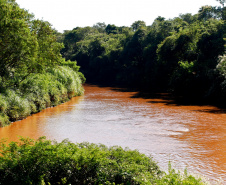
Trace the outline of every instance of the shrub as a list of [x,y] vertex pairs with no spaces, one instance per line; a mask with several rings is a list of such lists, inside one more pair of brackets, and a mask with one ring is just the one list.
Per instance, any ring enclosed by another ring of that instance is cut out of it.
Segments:
[[0,184],[25,184],[23,185],[30,184],[78,184],[82,185],[89,184],[113,184],[135,185],[162,184],[202,184],[202,182],[191,176],[185,175],[185,178],[170,168],[169,175],[163,173],[152,159],[138,152],[116,146],[109,148],[103,145],[99,145],[87,143],[75,144],[65,140],[60,143],[52,142],[42,137],[35,141],[28,138],[26,139],[22,138],[20,143],[12,142],[8,145],[3,142],[0,143],[0,149],[1,153],[0,158]]
[[83,93],[83,89],[80,78],[78,73],[74,71],[70,68],[69,67],[61,66],[62,67],[48,68],[47,73],[41,74],[35,74],[29,77],[21,83],[20,88],[20,89],[29,101],[34,103],[32,105],[37,105],[36,106],[36,108],[32,106],[32,113],[33,112],[39,111],[47,107],[54,106],[66,101],[74,96],[77,96],[82,94]]
[[77,145],[67,141],[66,140],[60,143],[53,143],[43,138],[36,141],[29,139],[21,139],[21,144],[13,142],[7,146],[3,143],[1,143],[1,151],[2,156],[0,156],[0,184],[39,184],[42,182],[53,184],[79,184],[108,184],[124,184],[150,184],[150,182],[157,178],[157,175],[161,173],[156,163],[149,158],[137,151],[132,151],[128,149],[124,150],[120,147],[114,147],[108,148],[103,145],[98,145],[86,143],[78,144]]
[[31,111],[30,110],[30,106],[28,100],[23,98],[17,94],[12,90],[7,90],[6,93],[6,100],[8,104],[8,108],[7,108],[6,112],[9,117],[11,121],[14,121],[22,119],[30,115]]
[[35,113],[44,109],[51,106],[55,106],[66,101],[70,98],[83,94],[84,91],[82,85],[79,72],[74,71],[69,67],[65,66],[62,66],[49,69],[44,73],[37,73],[30,75],[20,83],[19,87],[15,90],[5,89],[4,95],[0,93],[0,126],[8,125],[8,119],[14,121],[22,119],[26,117],[32,113]]
[[63,66],[67,66],[71,68],[72,69],[74,70],[72,71],[78,72],[80,68],[81,67],[77,66],[77,61],[72,61],[68,60],[68,61],[63,60],[62,62],[61,60],[61,65]]
[[6,97],[4,95],[0,94],[0,112],[5,112],[7,108],[8,105],[7,104],[6,99],[5,101]]
[[188,174],[186,169],[185,171],[184,169],[184,173],[179,172],[181,171],[176,172],[176,170],[172,168],[171,163],[169,163],[168,171],[168,175],[166,172],[162,177],[163,178],[157,179],[156,183],[159,185],[172,184],[172,185],[176,184],[185,185],[202,185],[206,184],[201,178],[197,178],[193,176]]
[[82,82],[78,73],[74,71],[69,67],[65,66],[61,66],[57,68],[54,68],[48,69],[48,72],[54,76],[55,76],[58,81],[64,86],[67,91],[69,98],[73,98],[71,97],[76,96],[83,94],[83,91]]
[[3,127],[9,124],[10,122],[8,116],[5,114],[0,112],[0,127]]
[[20,85],[20,90],[23,94],[23,96],[27,98],[29,102],[31,102],[38,108],[31,108],[33,113],[34,112],[39,111],[49,106],[50,106],[49,86],[49,83],[51,83],[50,77],[49,79],[48,76],[44,74],[33,74],[35,75],[31,75],[23,81]]

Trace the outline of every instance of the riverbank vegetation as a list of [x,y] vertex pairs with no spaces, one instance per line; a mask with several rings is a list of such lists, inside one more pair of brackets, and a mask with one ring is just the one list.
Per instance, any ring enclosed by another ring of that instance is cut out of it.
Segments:
[[225,83],[226,79],[225,56],[225,43],[226,37],[225,32],[226,28],[225,25],[226,9],[224,6],[224,1],[220,1],[219,7],[205,6],[201,7],[198,13],[194,15],[188,13],[182,14],[175,18],[166,20],[164,17],[157,17],[151,26],[146,26],[145,21],[136,21],[129,27],[118,27],[112,24],[98,23],[92,27],[79,27],[66,31],[58,37],[59,41],[63,43],[66,47],[61,50],[62,55],[67,59],[76,60],[84,73],[88,82],[96,83],[110,86],[117,85],[128,87],[133,87],[150,92],[169,92],[188,100],[188,102],[208,102],[216,104],[226,105],[226,87]]
[[79,68],[76,63],[77,62],[65,61],[61,56],[60,51],[63,47],[63,45],[57,42],[55,32],[51,27],[49,23],[41,20],[34,19],[34,16],[18,6],[14,0],[0,0],[0,7],[1,14],[0,19],[0,126],[4,126],[13,121],[19,120],[50,106],[55,106],[69,99],[74,96],[81,95],[83,92],[82,84],[85,80],[83,74],[79,72]]
[[199,185],[206,183],[200,179],[188,174],[187,172],[183,173],[178,172],[170,167],[168,173],[162,172],[152,158],[138,152],[116,146],[109,148],[103,145],[99,145],[86,143],[76,144],[70,142],[66,140],[60,143],[54,142],[41,138],[35,141],[29,138],[25,139],[23,137],[19,143],[11,142],[8,146],[3,142],[0,143],[0,177],[0,184],[25,184],[52,184],[50,185],[59,184],[106,184],[110,185],[119,184],[141,185],[156,184],[194,184]]

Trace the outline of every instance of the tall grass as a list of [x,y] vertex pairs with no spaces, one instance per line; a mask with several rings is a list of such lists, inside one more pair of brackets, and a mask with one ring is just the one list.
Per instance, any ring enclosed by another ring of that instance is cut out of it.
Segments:
[[10,120],[14,121],[17,120],[22,119],[30,115],[31,112],[30,109],[29,101],[25,98],[21,97],[19,93],[18,95],[15,91],[11,90],[7,90],[6,93],[6,99],[8,106],[7,111],[6,109],[6,114],[9,116]]
[[59,82],[66,88],[68,95],[69,98],[80,95],[83,93],[82,82],[78,73],[72,70],[70,67],[66,66],[59,66],[61,67],[57,68],[48,69],[48,73],[52,74],[56,79]]
[[71,68],[67,66],[59,66],[54,68],[50,68],[44,73],[32,74],[20,83],[18,88],[14,89],[7,89],[4,94],[0,94],[0,126],[4,126],[10,122],[8,121],[13,121],[20,120],[30,115],[30,114],[38,112],[46,108],[51,106],[55,106],[68,100],[74,96],[82,95],[84,91],[82,85],[82,81],[79,74]]
[[8,107],[7,100],[6,102],[6,97],[4,95],[0,94],[0,127],[7,125],[9,123],[9,119],[7,115],[6,116],[6,111]]

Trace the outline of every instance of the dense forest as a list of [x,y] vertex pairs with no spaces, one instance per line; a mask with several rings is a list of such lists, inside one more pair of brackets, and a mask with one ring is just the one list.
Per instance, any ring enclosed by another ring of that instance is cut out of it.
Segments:
[[0,126],[3,126],[13,121],[22,119],[47,107],[54,106],[66,101],[72,97],[83,93],[82,82],[84,78],[83,74],[79,72],[79,68],[75,62],[65,61],[61,56],[60,51],[63,47],[63,44],[58,43],[56,39],[56,31],[52,29],[50,23],[40,20],[34,19],[34,16],[27,11],[19,7],[15,0],[1,0],[0,3],[0,82]]
[[167,20],[163,17],[157,17],[151,26],[147,26],[144,21],[136,21],[129,27],[118,27],[112,24],[98,23],[90,27],[77,27],[72,30],[65,31],[63,34],[58,33],[57,37],[59,42],[66,46],[60,51],[66,60],[77,61],[88,82],[111,86],[113,85],[136,88],[150,92],[168,92],[179,97],[184,97],[189,102],[205,102],[224,105],[226,104],[226,83],[225,34],[225,24],[226,10],[224,6],[224,1],[220,1],[219,7],[205,6],[201,7],[197,14],[193,15],[189,13],[180,15],[172,19]]

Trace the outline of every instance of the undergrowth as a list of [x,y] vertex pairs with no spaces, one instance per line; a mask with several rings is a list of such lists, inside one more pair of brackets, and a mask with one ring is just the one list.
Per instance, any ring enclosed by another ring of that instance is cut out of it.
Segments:
[[187,171],[182,175],[170,167],[168,173],[162,172],[152,158],[140,153],[136,150],[124,149],[117,146],[107,148],[105,145],[99,145],[87,143],[74,144],[66,140],[62,141],[61,143],[53,142],[42,137],[37,140],[36,141],[28,138],[21,138],[20,143],[12,142],[7,146],[3,140],[0,144],[0,149],[1,153],[0,158],[0,185],[6,184],[9,185],[21,184],[25,185],[29,184],[52,185],[59,184],[88,185],[98,185],[102,184],[111,185],[119,184],[124,185],[138,185],[165,184],[180,185],[184,184],[189,185],[200,185],[205,183],[201,180],[187,174]]
[[36,73],[30,75],[19,84],[19,87],[13,88],[8,88],[3,91],[0,95],[0,126],[4,126],[8,124],[12,121],[20,120],[30,115],[30,114],[38,112],[48,107],[55,106],[64,102],[75,96],[78,96],[83,94],[82,80],[78,71],[75,71],[71,68],[65,65],[66,66],[59,66],[54,68],[50,68],[44,73]]

